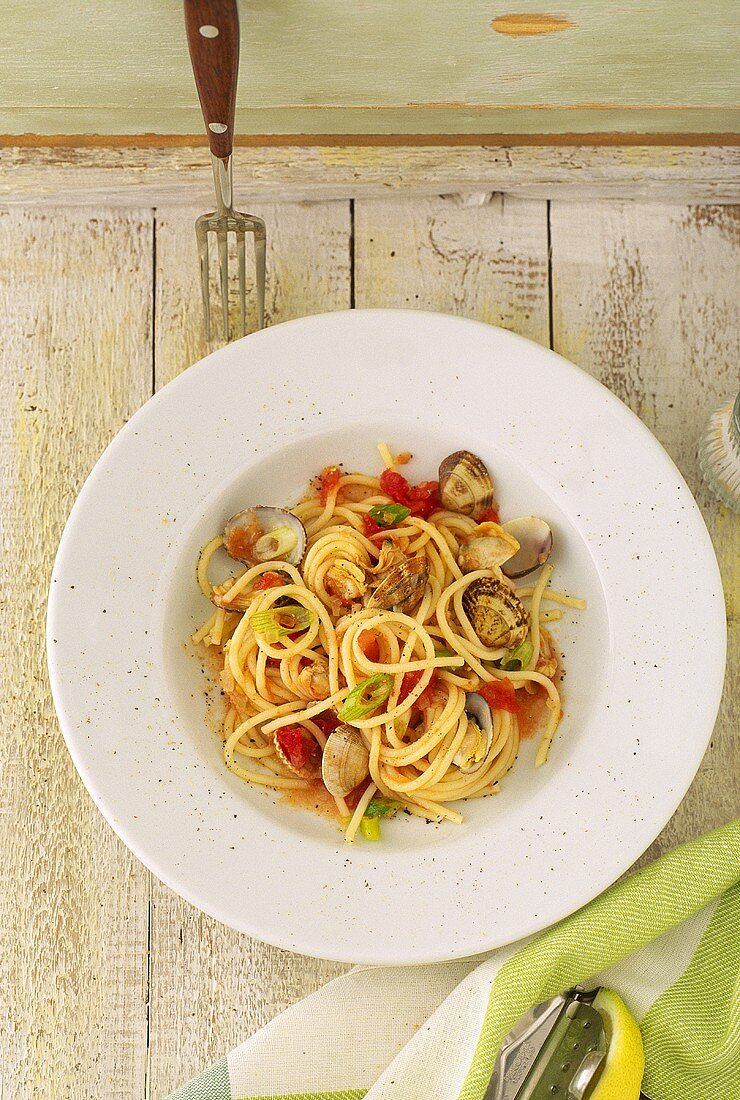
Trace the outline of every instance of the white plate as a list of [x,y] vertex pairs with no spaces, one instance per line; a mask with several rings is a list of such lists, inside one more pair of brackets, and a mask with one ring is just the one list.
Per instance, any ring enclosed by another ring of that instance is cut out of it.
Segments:
[[[352,311],[286,323],[222,348],[169,384],[125,426],[90,474],[65,529],[53,575],[48,617],[48,656],[55,702],[72,757],[95,802],[124,841],[151,870],[186,899],[233,927],[285,948],[337,960],[413,963],[475,954],[541,929],[585,904],[626,870],[666,824],[692,780],[710,736],[721,692],[725,643],[724,604],[715,556],[699,511],[673,463],[641,422],[599,383],[553,353],[498,328],[445,316],[405,311]],[[529,742],[498,796],[464,805],[465,824],[431,826],[405,815],[383,826],[383,843],[346,845],[332,823],[250,788],[223,768],[219,738],[205,725],[204,677],[184,640],[209,611],[193,578],[197,549],[244,504],[294,502],[315,470],[341,460],[349,469],[378,470],[378,440],[413,451],[412,479],[435,477],[439,458],[463,446],[480,454],[493,474],[504,516],[537,513],[547,516],[556,533],[555,584],[587,598],[588,611],[566,616],[556,633],[565,657],[565,715],[547,766],[535,771]]]

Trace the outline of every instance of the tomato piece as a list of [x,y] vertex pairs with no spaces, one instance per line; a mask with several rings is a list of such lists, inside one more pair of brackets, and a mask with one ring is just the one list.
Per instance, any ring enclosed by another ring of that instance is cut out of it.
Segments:
[[341,477],[341,472],[338,466],[328,466],[323,469],[320,476],[321,487],[320,488],[320,502],[322,506],[326,506],[329,496],[336,488]]
[[[423,674],[422,670],[404,674],[399,695],[398,703],[402,703],[419,683]],[[434,669],[429,682],[413,705],[415,709],[423,709],[431,705],[433,692],[436,687],[437,673]]]
[[372,781],[370,777],[368,777],[345,797],[345,802],[350,810],[354,811],[362,796],[365,792]]
[[358,640],[359,647],[363,653],[370,661],[375,662],[379,661],[380,651],[379,642],[376,634],[372,631],[365,630],[360,633]]
[[268,571],[257,578],[253,586],[254,591],[266,590],[275,587],[284,585],[286,583],[284,579],[279,576],[276,572]]
[[319,750],[317,744],[305,728],[298,724],[282,727],[276,731],[277,742],[291,766],[297,770],[304,768],[309,761]]
[[422,671],[415,671],[404,674],[399,693],[398,702],[399,704],[404,701],[419,682],[422,676]]
[[500,518],[498,508],[492,506],[485,511],[478,522],[480,523],[489,522],[500,523]]
[[332,709],[327,709],[311,719],[327,737],[335,729],[341,724],[337,714]]
[[363,523],[363,532],[367,538],[370,538],[381,531],[380,527],[374,519],[367,513],[363,513],[362,519]]
[[381,490],[396,503],[403,505],[408,506],[409,492],[410,488],[409,483],[405,477],[393,470],[386,469],[381,474],[379,480]]
[[492,709],[504,710],[514,714],[518,713],[519,707],[514,687],[511,681],[507,679],[494,680],[481,686],[478,690]]
[[432,705],[433,700],[432,698],[436,687],[437,675],[436,669],[434,670],[428,684],[419,697],[414,705],[417,708],[422,710]]
[[441,507],[438,481],[421,482],[410,488],[408,502],[408,506],[412,515],[428,518],[435,510]]
[[333,710],[328,709],[314,716],[311,720],[319,727],[319,729],[327,736],[341,724],[339,718]]

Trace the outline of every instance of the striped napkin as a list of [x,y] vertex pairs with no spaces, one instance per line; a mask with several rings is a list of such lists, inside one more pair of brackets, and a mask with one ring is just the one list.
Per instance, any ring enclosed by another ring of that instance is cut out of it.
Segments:
[[529,1007],[579,983],[589,988],[600,984],[618,991],[640,1024],[647,1058],[643,1090],[653,1100],[740,1100],[740,819],[674,850],[615,885],[584,908],[527,942],[512,945],[481,959],[414,967],[359,967],[289,1009],[172,1096],[169,1100],[482,1100],[501,1041]]

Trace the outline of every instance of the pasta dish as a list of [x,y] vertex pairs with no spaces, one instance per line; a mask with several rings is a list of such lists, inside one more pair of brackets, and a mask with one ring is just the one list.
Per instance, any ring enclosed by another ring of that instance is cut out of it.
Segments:
[[[319,791],[332,802],[349,842],[359,833],[370,840],[380,837],[380,819],[401,811],[429,820],[462,822],[459,801],[493,794],[517,757],[525,716],[539,702],[542,718],[535,764],[544,765],[561,716],[559,655],[546,625],[562,617],[564,607],[582,608],[585,603],[551,588],[553,537],[548,523],[532,515],[501,522],[491,476],[479,456],[462,449],[441,461],[438,480],[412,484],[400,471],[412,456],[392,454],[383,443],[378,447],[385,466],[379,477],[325,467],[296,508],[251,506],[236,514],[202,550],[196,567],[200,589],[216,608],[191,641],[209,648],[227,705],[222,729],[224,764],[244,781],[281,792]],[[225,556],[244,568],[217,585],[209,579],[214,555]]]

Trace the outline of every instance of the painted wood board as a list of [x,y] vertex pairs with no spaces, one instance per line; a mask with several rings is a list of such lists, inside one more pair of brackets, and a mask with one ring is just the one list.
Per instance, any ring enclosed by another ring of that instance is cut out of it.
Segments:
[[52,563],[64,521],[85,476],[109,440],[148,395],[151,370],[152,217],[150,211],[0,210],[0,308],[3,318],[0,451],[3,560],[0,641],[3,682],[0,805],[0,1070],[5,1098],[103,1096],[124,1100],[143,1095],[147,1036],[147,961],[148,873],[125,848],[100,815],[78,777],[59,731],[47,682],[44,642],[44,610]]
[[[0,436],[3,471],[17,473],[17,454],[30,457],[16,494],[11,477],[0,479],[4,548],[18,565],[0,607],[6,670],[23,689],[8,694],[2,743],[3,813],[0,826],[0,871],[11,892],[0,901],[0,998],[11,1010],[0,1040],[5,1096],[164,1096],[167,1090],[340,969],[263,946],[208,920],[155,881],[151,895],[151,956],[147,956],[147,874],[116,840],[85,794],[63,747],[45,687],[40,615],[33,619],[28,643],[19,651],[16,631],[28,628],[28,598],[39,608],[61,525],[81,480],[108,438],[149,392],[156,354],[157,383],[162,384],[203,352],[196,273],[191,251],[194,208],[157,210],[155,265],[152,212],[46,209],[13,209],[0,213],[0,301],[7,319],[0,380],[5,419]],[[686,474],[709,523],[728,590],[737,592],[738,522],[712,499],[698,479],[693,446],[706,412],[737,385],[738,340],[731,321],[737,273],[738,211],[720,208],[553,201],[550,207],[554,347],[605,381],[644,417]],[[483,190],[468,198],[358,199],[354,205],[354,292],[357,305],[411,304],[499,321],[548,343],[547,203],[496,197]],[[349,303],[351,217],[347,203],[281,204],[259,206],[272,230],[269,306],[273,320]],[[652,850],[653,855],[737,814],[737,702],[727,691],[712,746],[685,801]],[[737,607],[730,604],[730,674],[738,683]],[[146,1051],[146,978],[151,982],[151,1047]],[[43,514],[18,501],[36,501],[45,489]],[[69,430],[70,422],[84,425],[86,442]],[[150,306],[154,295],[157,320],[153,345]],[[28,728],[44,735],[26,742]]]
[[[336,0],[319,0],[299,6],[258,1],[242,8],[242,53],[237,130],[244,133],[554,133],[566,131],[723,132],[738,128],[738,102],[735,63],[740,42],[733,0],[705,0],[700,9],[663,0],[647,5],[634,0],[611,6],[576,0],[543,17],[541,0],[520,0],[513,10],[484,0],[439,0],[435,5],[398,4],[391,0],[368,0],[358,5],[339,5]],[[124,19],[114,0],[100,0],[77,7],[44,0],[21,0],[6,25],[0,55],[4,86],[0,133],[200,133],[202,129],[182,28],[181,5],[174,0],[129,1]],[[528,34],[509,17],[530,15]]]
[[703,512],[717,553],[726,594],[729,637],[725,692],[713,738],[692,786],[669,824],[640,862],[644,864],[680,842],[737,817],[740,800],[740,650],[740,520],[716,500],[699,475],[697,445],[711,411],[736,394],[739,385],[740,337],[737,322],[737,287],[740,274],[740,207],[685,207],[602,204],[589,205],[554,202],[551,208],[553,341],[555,350],[588,370],[628,404],[656,435],[683,473]]
[[[302,957],[262,944],[231,930],[201,913],[154,879],[151,916],[152,978],[150,996],[150,1095],[161,1098],[288,1006],[348,968],[340,965]],[[266,306],[267,321],[275,323],[302,315],[350,307],[351,224],[349,202],[261,205],[254,210],[270,225]],[[191,208],[161,208],[156,211],[156,287],[155,378],[157,389],[209,350],[203,338],[193,223],[200,210]],[[248,283],[251,308],[254,302],[250,269]],[[237,319],[237,300],[233,300],[232,321]],[[214,270],[213,290],[218,294]],[[225,397],[214,392],[214,401]],[[214,735],[204,728],[204,737]]]
[[[461,147],[274,147],[238,148],[234,156],[235,201],[243,208],[254,202],[367,198],[393,194],[434,196],[461,191],[495,191],[526,198],[617,199],[697,203],[740,202],[740,148],[575,147],[520,148]],[[213,207],[213,182],[206,148],[62,148],[0,147],[0,199],[6,203],[36,204],[144,205],[203,204],[203,210]]]
[[548,316],[548,276],[546,203],[482,192],[465,198],[363,200],[355,202],[355,302],[358,307],[395,307],[434,310],[462,315],[506,327],[547,345],[549,339]]

